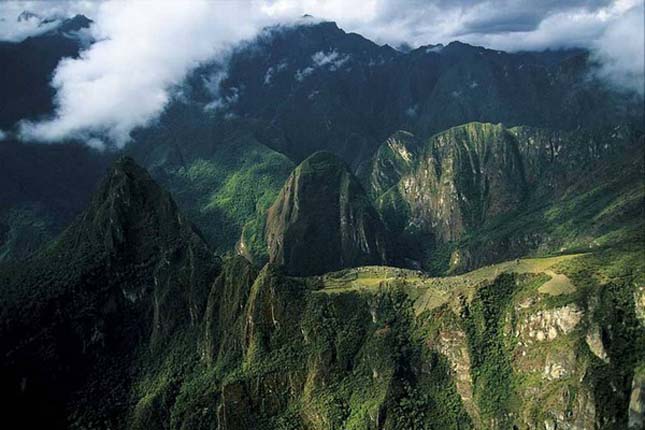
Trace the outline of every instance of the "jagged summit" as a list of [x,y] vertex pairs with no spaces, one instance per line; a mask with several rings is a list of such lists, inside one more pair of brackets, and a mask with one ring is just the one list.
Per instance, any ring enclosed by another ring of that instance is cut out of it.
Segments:
[[296,275],[320,274],[342,268],[366,264],[383,264],[386,260],[385,231],[378,215],[371,205],[361,185],[348,169],[347,165],[331,153],[316,152],[300,164],[290,176],[268,214],[266,232],[270,262],[284,266],[288,273]]
[[74,226],[67,231],[63,238],[75,235],[79,241],[88,241],[96,246],[100,243],[108,253],[115,252],[121,247],[127,247],[132,240],[139,245],[147,247],[163,243],[169,246],[183,235],[195,235],[190,224],[179,212],[170,194],[156,184],[145,169],[137,165],[130,157],[122,157],[114,163],[107,176],[94,194],[89,207]]
[[50,34],[58,32],[64,33],[78,31],[89,26],[92,22],[92,20],[82,14],[78,14],[72,17],[67,17],[56,15],[45,17],[41,16],[40,14],[25,10],[18,15],[16,19],[17,22],[25,22],[34,20],[38,22],[39,27],[52,24],[55,27],[47,32]]
[[81,14],[78,14],[71,18],[65,19],[58,28],[57,30],[64,33],[78,31],[84,28],[88,28],[92,23],[93,21],[87,17]]

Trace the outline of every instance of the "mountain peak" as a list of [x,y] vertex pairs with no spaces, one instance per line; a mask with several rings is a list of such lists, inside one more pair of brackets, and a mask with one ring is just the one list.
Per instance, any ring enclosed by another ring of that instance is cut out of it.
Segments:
[[208,248],[192,225],[179,211],[169,193],[161,188],[150,176],[147,171],[129,157],[122,157],[115,162],[93,196],[89,207],[80,218],[59,240],[59,248],[76,252],[74,244],[79,243],[90,244],[95,250],[108,255],[117,255],[124,252],[133,257],[133,253],[144,255],[152,255],[168,251],[186,244],[196,245],[206,252]]
[[286,272],[293,275],[314,275],[347,267],[370,264],[381,264],[385,262],[385,230],[378,215],[369,201],[362,187],[343,161],[331,153],[321,151],[315,153],[301,163],[290,176],[268,214],[266,231],[270,262],[285,267]]
[[82,14],[78,14],[73,17],[64,20],[59,27],[58,30],[62,32],[71,32],[78,31],[82,29],[87,28],[91,25],[93,21]]

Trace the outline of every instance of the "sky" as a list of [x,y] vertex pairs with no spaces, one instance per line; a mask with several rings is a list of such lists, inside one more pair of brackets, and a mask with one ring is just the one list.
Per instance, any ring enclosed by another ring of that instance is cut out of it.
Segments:
[[[413,47],[459,40],[464,42],[507,51],[554,49],[572,47],[588,48],[599,63],[598,76],[620,89],[643,93],[644,59],[643,0],[363,0],[350,3],[346,0],[169,0],[51,1],[9,1],[0,3],[0,40],[17,42],[25,38],[54,28],[61,19],[81,12],[95,21],[89,32],[97,41],[77,59],[66,59],[60,63],[52,79],[52,85],[56,90],[56,113],[52,119],[36,123],[23,122],[20,130],[23,137],[33,140],[56,141],[70,136],[79,137],[101,134],[119,147],[125,144],[134,128],[147,124],[158,116],[170,99],[172,88],[180,83],[190,71],[201,63],[217,59],[224,60],[232,47],[245,40],[251,40],[264,26],[296,22],[305,13],[320,19],[336,21],[343,30],[356,32],[378,43],[387,43],[396,47],[405,44]],[[24,10],[41,16],[17,19]],[[52,19],[50,23],[42,25],[41,17]],[[94,138],[93,144],[100,147],[103,143]]]

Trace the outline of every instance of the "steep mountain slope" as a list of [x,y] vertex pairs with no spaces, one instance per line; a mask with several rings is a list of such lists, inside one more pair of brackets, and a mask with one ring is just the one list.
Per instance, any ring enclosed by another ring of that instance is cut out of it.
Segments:
[[124,418],[131,375],[134,370],[134,357],[139,349],[155,351],[177,338],[201,316],[206,308],[208,285],[218,270],[219,262],[192,226],[178,211],[169,194],[158,187],[144,170],[125,157],[116,163],[93,198],[90,207],[55,241],[27,262],[3,267],[0,273],[2,288],[0,307],[1,370],[3,379],[2,398],[8,412],[28,428],[45,422],[51,428],[74,426],[85,428],[101,423],[117,426]]
[[73,18],[65,20],[56,28],[18,43],[0,41],[0,157],[0,261],[19,260],[31,254],[40,246],[57,235],[86,205],[93,190],[112,156],[102,157],[76,145],[62,145],[56,148],[19,144],[4,136],[22,119],[34,119],[53,112],[55,92],[50,83],[54,71],[60,60],[66,57],[77,57],[87,40],[78,33],[88,27],[92,22],[81,14]]
[[141,382],[130,428],[158,427],[203,429],[216,425],[221,429],[408,429],[412,428],[479,429],[594,427],[608,429],[636,428],[638,416],[629,411],[640,407],[640,386],[643,375],[645,340],[642,289],[634,290],[632,285],[643,283],[643,270],[638,264],[643,249],[628,247],[589,254],[509,262],[460,276],[432,279],[418,272],[384,267],[364,267],[308,278],[287,277],[269,265],[258,273],[240,256],[226,261],[210,292],[202,340],[192,339],[189,343],[200,347],[179,359],[172,351],[158,370],[148,373]]
[[425,147],[411,173],[399,181],[406,184],[398,188],[402,194],[401,198],[410,204],[411,218],[408,222],[422,230],[432,230],[441,241],[451,241],[481,225],[486,219],[509,211],[521,201],[526,193],[526,186],[520,153],[509,134],[499,125],[473,123],[448,130],[432,138]]
[[288,158],[260,143],[250,130],[236,121],[219,122],[211,117],[205,119],[201,110],[188,109],[180,115],[192,118],[190,127],[171,125],[169,129],[142,131],[146,138],[127,148],[127,152],[150,170],[151,174],[158,182],[172,193],[179,206],[202,231],[207,242],[220,254],[231,252],[237,247],[238,251],[254,262],[262,265],[267,259],[266,244],[263,233],[266,213],[294,166]]
[[387,139],[380,147],[368,163],[359,169],[359,176],[364,184],[368,186],[368,192],[373,198],[377,198],[399,183],[402,177],[413,169],[417,159],[417,152],[421,146],[420,142],[416,138],[412,133],[405,131],[399,130]]
[[341,268],[367,264],[383,264],[386,260],[386,233],[378,215],[373,208],[362,187],[343,162],[331,153],[318,152],[309,157],[297,167],[286,182],[273,206],[269,210],[266,225],[266,236],[270,263],[283,266],[289,274],[306,275],[319,274]]
[[27,257],[62,231],[89,203],[90,196],[115,154],[100,153],[80,144],[42,145],[21,144],[14,141],[0,142],[0,262],[21,260]]
[[379,46],[355,34],[346,34],[333,23],[326,23],[270,28],[253,43],[238,49],[225,69],[218,65],[202,67],[188,82],[193,100],[216,107],[215,112],[222,117],[233,116],[258,120],[257,126],[269,132],[273,139],[264,143],[299,161],[318,150],[326,150],[339,155],[354,167],[366,160],[389,135],[399,129],[409,130],[422,138],[454,126],[473,121],[502,122],[509,125],[526,125],[565,129],[640,120],[637,113],[642,99],[628,94],[619,94],[592,78],[592,66],[585,51],[575,50],[553,53],[507,53],[455,42],[446,46],[422,47],[405,54],[386,46]]
[[[565,132],[527,127],[506,128],[501,125],[471,123],[436,134],[413,152],[406,153],[409,160],[394,172],[390,166],[398,162],[389,154],[391,142],[386,141],[362,176],[367,188],[372,190],[379,210],[389,228],[402,238],[399,252],[411,252],[410,257],[423,260],[423,255],[434,254],[426,267],[463,270],[535,251],[546,253],[581,246],[597,246],[626,237],[642,225],[640,202],[644,195],[639,178],[643,170],[642,159],[630,156],[631,152],[642,153],[642,131],[628,127],[615,127],[590,131]],[[396,182],[387,191],[382,185]]]
[[[459,276],[433,279],[418,271],[372,266],[305,278],[288,276],[272,263],[259,270],[239,255],[220,262],[177,208],[168,193],[159,188],[144,170],[126,158],[117,162],[81,217],[54,242],[24,264],[0,267],[0,349],[1,395],[9,415],[29,427],[46,423],[48,428],[151,429],[359,429],[462,428],[491,429],[581,426],[619,430],[638,422],[639,395],[643,377],[645,338],[643,290],[642,248],[638,242],[581,255],[509,262]],[[332,192],[344,181],[349,203],[368,201],[344,164],[331,154],[317,153],[296,169],[284,190],[322,190],[336,178]],[[314,194],[282,193],[274,208],[283,208],[297,196],[299,211],[343,192]],[[315,253],[317,236],[306,237]]]

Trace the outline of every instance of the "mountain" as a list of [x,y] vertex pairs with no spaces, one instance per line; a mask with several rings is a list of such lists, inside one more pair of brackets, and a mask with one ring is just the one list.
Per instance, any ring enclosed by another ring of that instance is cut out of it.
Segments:
[[202,315],[206,307],[209,283],[219,270],[219,261],[187,219],[179,213],[170,195],[158,187],[146,172],[129,158],[117,161],[94,195],[88,209],[54,241],[26,262],[3,267],[0,276],[3,287],[0,312],[2,355],[0,366],[4,382],[2,392],[3,402],[13,416],[28,428],[44,422],[51,428],[92,425],[86,422],[76,423],[76,419],[113,423],[121,422],[127,403],[128,389],[135,357],[143,351],[154,351],[178,337]]
[[[625,125],[641,129],[641,98],[614,91],[593,77],[593,64],[584,50],[508,53],[455,42],[445,46],[430,45],[404,52],[376,44],[356,34],[344,32],[332,22],[304,21],[300,25],[269,27],[253,41],[235,49],[226,65],[217,62],[200,66],[183,83],[182,97],[174,98],[156,123],[133,131],[133,140],[124,151],[151,172],[154,178],[173,193],[179,206],[198,226],[211,246],[220,254],[237,251],[260,263],[268,258],[262,232],[266,212],[293,167],[320,149],[339,155],[360,178],[383,142],[399,130],[408,130],[421,142],[451,127],[475,121],[544,129],[557,133]],[[59,58],[77,55],[82,46],[80,38],[64,37],[63,25],[58,30],[15,44],[5,44],[7,58],[2,64],[30,65],[26,58],[48,59],[47,67],[30,66],[29,73],[9,66],[0,93],[11,102],[6,109],[21,109],[1,117],[0,128],[9,129],[17,120],[51,113],[53,93],[47,83]],[[33,228],[26,247],[29,251],[59,231],[47,228],[47,235]],[[88,24],[81,16],[68,22],[79,28]],[[47,208],[37,219],[51,218]],[[48,208],[46,203],[35,201],[35,206]],[[48,55],[40,55],[41,45]],[[17,257],[29,252],[13,252]]]
[[[469,123],[434,135],[422,144],[411,144],[415,139],[409,134],[399,132],[383,143],[362,175],[366,188],[371,190],[384,221],[400,240],[398,253],[422,262],[426,269],[465,270],[532,252],[556,252],[583,247],[594,247],[624,240],[642,226],[640,205],[643,195],[638,178],[643,169],[642,160],[629,157],[630,151],[640,151],[642,136],[637,129],[622,127],[570,132],[524,127],[507,128],[499,124]],[[603,189],[603,198],[598,197]]]
[[[642,353],[645,343],[643,293],[632,286],[643,284],[642,249],[636,241],[584,253],[505,262],[459,276],[432,278],[423,272],[382,266],[357,267],[310,277],[289,277],[284,268],[270,262],[260,270],[240,255],[222,260],[215,256],[191,223],[179,212],[171,196],[128,157],[115,162],[82,215],[52,243],[22,264],[0,265],[0,374],[5,382],[0,393],[11,419],[18,419],[25,427],[141,429],[145,428],[198,429],[286,428],[291,429],[380,428],[390,430],[414,428],[530,428],[579,426],[617,429],[638,423],[639,389],[643,384]],[[323,216],[339,222],[344,203],[356,222],[377,216],[359,184],[342,161],[329,153],[316,153],[295,169],[269,213],[268,233],[276,214],[300,214],[276,220],[315,220]],[[300,252],[308,257],[329,243],[320,243],[321,234],[299,238],[311,245]],[[344,248],[328,250],[341,255]],[[302,268],[317,267],[304,261]]]
[[372,206],[362,187],[343,162],[331,153],[317,152],[302,162],[289,177],[275,202],[269,210],[266,225],[266,237],[270,263],[283,266],[288,274],[307,275],[320,274],[342,268],[370,264],[382,264],[386,263],[386,233],[378,215]]
[[31,255],[43,244],[57,236],[88,204],[92,193],[115,155],[107,153],[100,153],[80,144],[40,145],[18,143],[12,140],[0,142],[0,262],[21,260]]
[[359,175],[364,183],[369,187],[368,191],[372,197],[377,197],[383,194],[400,181],[403,175],[409,172],[416,162],[417,154],[420,144],[414,135],[408,131],[399,130],[391,136],[382,144],[366,166],[362,166],[359,171]]
[[[378,45],[355,34],[346,33],[330,22],[316,24],[269,28],[252,43],[238,49],[224,70],[218,64],[199,68],[188,81],[192,99],[205,106],[219,99],[214,115],[252,119],[272,137],[264,143],[299,162],[317,150],[327,150],[340,156],[354,168],[373,154],[380,143],[398,129],[407,130],[423,138],[454,126],[474,121],[566,129],[641,120],[635,113],[640,102],[638,97],[617,93],[593,77],[593,65],[583,50],[536,53],[509,53],[453,42],[444,47],[422,47],[406,53]],[[206,83],[223,74],[216,92],[210,92]]]
[[[53,107],[48,80],[60,56],[77,55],[84,42],[76,31],[88,25],[82,17],[21,43],[0,45],[10,72],[0,84],[9,103],[0,110],[0,127],[10,131],[0,145],[0,397],[7,420],[25,428],[125,430],[190,429],[368,430],[450,429],[642,429],[645,396],[644,140],[641,98],[614,91],[596,78],[588,52],[579,50],[511,54],[458,43],[394,49],[345,32],[332,23],[304,20],[300,25],[269,27],[255,40],[233,50],[229,63],[202,64],[182,84],[181,97],[173,98],[157,121],[136,130],[124,150],[99,152],[74,141],[42,146],[14,141],[10,129],[19,118],[46,115]],[[23,64],[34,64],[33,76],[20,74]]]
[[55,237],[87,205],[91,193],[114,156],[110,154],[99,154],[72,142],[54,147],[43,145],[25,145],[12,138],[12,129],[20,120],[37,118],[53,113],[55,90],[49,83],[59,62],[66,57],[76,58],[87,42],[86,37],[81,37],[79,32],[89,27],[92,21],[81,15],[62,20],[52,28],[54,20],[39,18],[35,13],[23,12],[17,19],[40,19],[49,30],[19,42],[0,42],[0,97],[4,102],[0,104],[0,207],[0,261],[19,260],[28,256],[43,244]]
[[253,133],[237,121],[218,122],[204,120],[202,109],[188,109],[179,113],[170,113],[190,120],[190,124],[182,123],[165,127],[161,130],[150,131],[153,135],[138,144],[127,148],[126,152],[148,168],[155,179],[172,193],[178,204],[191,220],[196,223],[213,249],[221,255],[232,252],[236,248],[248,258],[262,265],[268,258],[263,232],[267,211],[277,196],[283,184],[295,166],[286,156],[263,145]]

